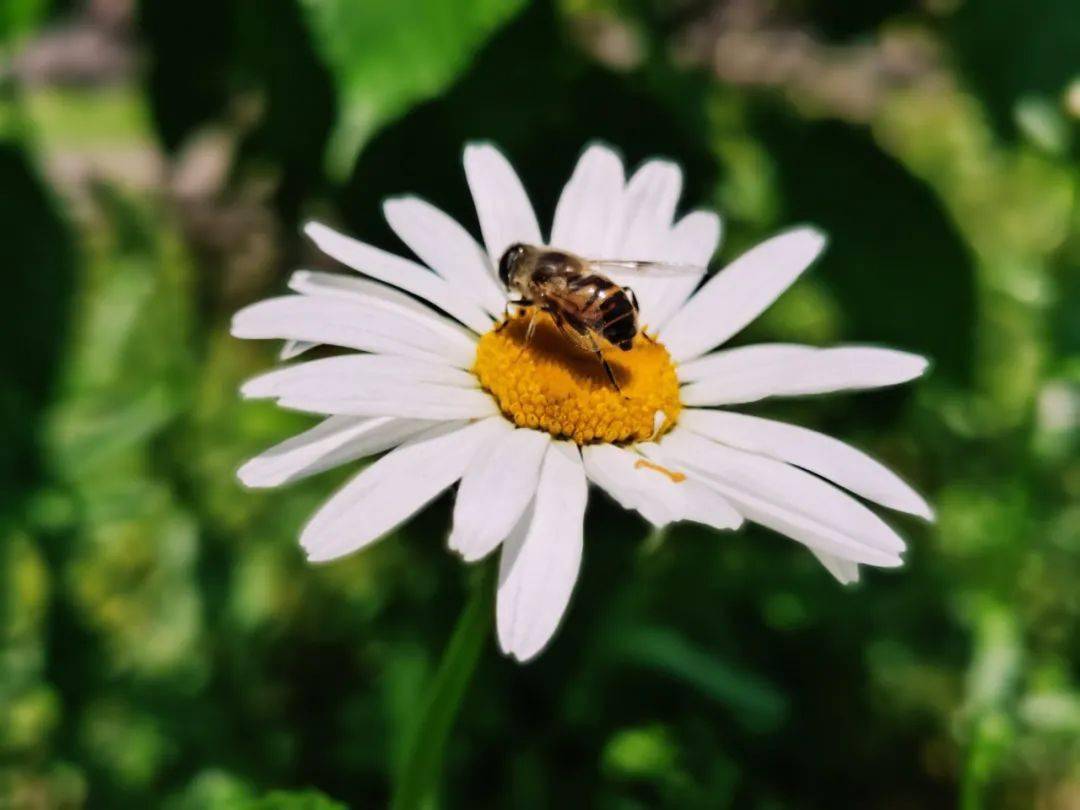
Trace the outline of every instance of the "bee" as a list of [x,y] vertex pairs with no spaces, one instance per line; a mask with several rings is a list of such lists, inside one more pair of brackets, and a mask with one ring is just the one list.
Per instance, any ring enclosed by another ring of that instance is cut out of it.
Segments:
[[[519,307],[533,308],[525,337],[527,346],[535,330],[539,313],[546,312],[563,335],[575,345],[594,354],[603,367],[609,381],[617,391],[621,390],[614,373],[603,353],[603,341],[623,351],[630,351],[637,333],[652,341],[640,326],[638,301],[631,287],[622,286],[609,278],[608,273],[624,275],[626,270],[642,276],[665,275],[682,276],[701,272],[701,268],[647,261],[605,260],[586,259],[567,252],[518,243],[510,246],[501,257],[498,268],[499,278],[512,296],[511,301]],[[509,319],[509,302],[506,317],[499,327],[505,326]]]

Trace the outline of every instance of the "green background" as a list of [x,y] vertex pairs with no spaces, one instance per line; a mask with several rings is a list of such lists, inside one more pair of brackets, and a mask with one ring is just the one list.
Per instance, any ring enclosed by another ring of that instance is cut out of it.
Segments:
[[731,535],[680,525],[661,538],[600,495],[589,504],[584,570],[564,628],[539,660],[522,668],[486,644],[428,806],[454,808],[1080,808],[1080,30],[1076,0],[709,1],[343,0],[4,0],[0,13],[0,357],[0,807],[377,808],[387,804],[436,666],[474,576],[445,550],[450,495],[370,550],[329,566],[307,566],[295,541],[305,517],[352,471],[338,470],[282,491],[243,492],[233,475],[242,460],[309,424],[305,417],[238,400],[239,382],[272,365],[276,346],[230,339],[228,319],[239,306],[280,291],[291,268],[323,262],[298,234],[305,218],[321,217],[379,245],[399,249],[378,213],[384,196],[415,191],[477,229],[459,159],[467,139],[493,139],[516,163],[544,224],[582,146],[597,137],[618,146],[630,164],[657,153],[678,159],[687,172],[685,206],[713,206],[726,217],[720,261],[793,222],[816,222],[832,236],[826,257],[738,341],[879,342],[929,355],[929,377],[898,390],[780,403],[755,409],[827,431],[875,454],[925,493],[939,512],[936,526],[889,515],[912,544],[904,570],[864,572],[863,584],[842,589],[796,544],[754,527]]

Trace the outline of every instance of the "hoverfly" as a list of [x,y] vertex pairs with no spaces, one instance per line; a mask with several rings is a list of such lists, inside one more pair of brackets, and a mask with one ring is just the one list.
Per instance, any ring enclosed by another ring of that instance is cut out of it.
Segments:
[[621,390],[611,367],[603,355],[601,339],[625,351],[629,351],[638,332],[652,340],[640,327],[638,302],[632,288],[615,283],[606,274],[628,271],[645,276],[686,276],[702,272],[700,267],[647,261],[605,260],[585,259],[566,252],[518,243],[510,246],[501,257],[498,270],[500,279],[511,294],[518,297],[511,301],[521,307],[534,307],[525,336],[525,346],[532,339],[540,311],[548,313],[561,333],[577,346],[594,354],[603,367],[608,379],[616,390]]

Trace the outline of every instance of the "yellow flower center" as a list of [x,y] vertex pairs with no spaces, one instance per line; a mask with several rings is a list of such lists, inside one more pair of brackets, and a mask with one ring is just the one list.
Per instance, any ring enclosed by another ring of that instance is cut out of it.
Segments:
[[525,337],[529,314],[511,319],[480,338],[473,370],[483,387],[494,396],[504,414],[519,426],[543,430],[557,437],[571,439],[580,445],[594,442],[625,443],[650,440],[672,427],[681,409],[679,386],[674,366],[665,347],[639,334],[627,352],[606,344],[603,352],[622,390],[614,389],[596,355],[581,348],[559,332],[549,315],[541,314],[531,341],[526,346]]

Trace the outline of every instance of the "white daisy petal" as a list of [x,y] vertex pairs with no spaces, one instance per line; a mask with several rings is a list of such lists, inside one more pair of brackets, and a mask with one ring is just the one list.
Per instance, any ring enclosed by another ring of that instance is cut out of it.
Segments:
[[[600,257],[610,259],[670,261],[670,232],[682,185],[682,172],[676,164],[660,160],[651,160],[642,165],[629,180],[623,197],[621,225],[611,246],[612,255]],[[626,279],[640,302],[642,323],[649,324],[655,322],[654,314],[662,303],[669,288],[670,279],[629,275]]]
[[556,208],[550,242],[551,246],[589,258],[609,258],[613,256],[614,240],[619,236],[616,232],[621,222],[621,207],[624,184],[624,172],[621,160],[613,150],[601,145],[592,145],[582,154],[570,179],[563,190]]
[[279,353],[279,359],[284,361],[292,359],[303,354],[319,344],[311,342],[292,340],[286,340]]
[[467,179],[477,213],[488,254],[493,265],[497,267],[499,260],[510,245],[518,242],[535,245],[543,244],[537,219],[524,188],[509,162],[498,149],[489,144],[470,144],[465,148],[464,163]]
[[280,407],[311,413],[368,416],[396,416],[407,418],[442,420],[483,418],[496,415],[499,411],[491,396],[480,389],[438,384],[419,380],[393,380],[377,379],[370,381],[360,390],[350,392],[312,393],[289,393],[279,397],[277,402]]
[[575,445],[565,442],[551,442],[546,451],[535,498],[531,507],[503,544],[500,561],[496,616],[500,648],[520,661],[530,660],[542,649],[554,633],[565,611],[579,572],[583,541],[583,522],[587,496],[587,484],[579,452]]
[[437,313],[432,307],[404,292],[386,284],[373,280],[345,274],[306,270],[297,270],[290,277],[288,285],[293,291],[310,296],[335,298],[350,301],[362,300],[367,303],[408,312],[446,325],[447,330],[466,336],[471,340],[475,340],[475,335],[455,321]]
[[506,432],[476,455],[464,474],[456,499],[449,546],[469,562],[481,559],[495,549],[508,535],[520,519],[535,493],[545,452],[551,438],[547,433],[526,429],[513,429],[508,423]]
[[272,371],[248,381],[240,390],[244,396],[254,398],[274,397],[282,407],[314,413],[366,416],[394,416],[433,420],[479,418],[494,415],[498,411],[490,395],[480,390],[475,377],[459,369],[422,360],[384,355],[346,355],[313,361]]
[[459,223],[436,207],[417,197],[401,197],[388,200],[384,203],[384,213],[388,222],[397,235],[417,256],[463,295],[469,295],[491,315],[503,316],[506,302],[506,295],[484,250]]
[[749,519],[773,529],[809,546],[852,561],[884,566],[896,566],[902,563],[899,554],[904,548],[903,540],[880,518],[853,498],[813,475],[783,463],[724,446],[684,429],[676,429],[666,436],[659,447],[660,457],[697,472],[731,502],[739,512]]
[[774,396],[797,396],[890,386],[909,381],[922,375],[928,366],[925,358],[907,352],[873,347],[854,347],[818,348],[786,344],[759,344],[715,353],[678,367],[680,380],[691,382],[680,393],[686,405],[719,405],[751,402]]
[[796,366],[819,350],[815,347],[799,344],[763,343],[717,351],[687,362],[678,364],[677,371],[680,382],[686,384],[720,378],[739,378],[752,375],[762,367],[771,367],[781,364]]
[[480,307],[429,269],[418,264],[339,233],[322,224],[312,222],[305,226],[305,232],[323,252],[359,272],[399,288],[422,298],[451,315],[479,334],[490,328],[491,320]]
[[243,385],[241,391],[243,396],[251,398],[307,396],[319,398],[346,398],[382,383],[389,382],[406,383],[419,382],[463,388],[478,388],[478,382],[475,376],[461,369],[430,361],[412,358],[373,354],[351,354],[315,360],[277,369],[254,378]]
[[685,264],[700,268],[700,272],[682,277],[668,279],[664,292],[658,299],[649,315],[650,321],[644,322],[652,331],[660,331],[672,316],[686,301],[701,281],[719,244],[721,235],[721,220],[715,213],[707,211],[695,211],[682,218],[672,229],[668,238],[669,245],[666,251],[665,260],[675,264]]
[[713,487],[705,485],[692,478],[689,478],[680,485],[683,489],[685,504],[684,520],[698,523],[720,530],[730,530],[739,528],[744,523],[744,517],[734,506]]
[[846,585],[858,582],[860,577],[858,564],[834,555],[811,548],[811,552],[827,570],[831,574],[842,584]]
[[624,508],[638,511],[646,520],[658,527],[680,519],[681,501],[673,490],[674,484],[669,480],[664,485],[660,480],[663,476],[658,473],[645,476],[634,466],[641,456],[612,444],[585,445],[582,454],[586,473],[589,479],[610,494],[612,498]]
[[448,322],[433,313],[413,313],[407,309],[358,297],[354,299],[296,295],[268,299],[246,307],[234,316],[231,329],[235,337],[255,339],[284,339],[331,345],[371,352],[382,352],[452,364],[461,368],[470,368],[475,358],[475,344],[464,332],[446,328]]
[[[624,508],[636,510],[651,523],[658,527],[677,521],[690,520],[721,529],[737,528],[742,522],[742,516],[716,492],[692,480],[686,479],[678,481],[642,458],[638,453],[612,445],[587,445],[582,452],[586,473],[591,480],[606,491]],[[670,470],[677,476],[680,470]]]
[[719,245],[722,232],[722,224],[719,216],[711,211],[699,210],[687,214],[675,224],[671,231],[669,239],[668,261],[688,264],[704,268],[709,264]]
[[499,413],[497,407],[481,392],[422,384],[410,385],[400,384],[387,386],[347,399],[311,398],[298,395],[279,399],[276,404],[285,409],[320,415],[351,415],[371,417],[394,415],[415,419],[428,419],[436,421],[485,418]]
[[365,469],[335,494],[312,518],[302,532],[301,543],[311,561],[327,561],[347,555],[374,542],[411,516],[458,480],[474,455],[501,427],[502,417],[496,417],[462,427],[459,422],[441,425],[418,436],[384,456]]
[[774,237],[746,252],[705,284],[670,321],[662,334],[663,341],[674,359],[681,362],[695,358],[723,343],[752,321],[771,304],[805,271],[823,249],[826,240],[822,233],[812,228],[802,227]]
[[288,286],[293,290],[304,295],[330,298],[359,303],[402,316],[412,323],[419,323],[425,332],[436,332],[449,344],[442,354],[459,360],[467,355],[471,356],[474,352],[477,339],[475,334],[457,322],[440,314],[419,300],[387,285],[366,279],[339,274],[305,270],[297,270],[289,279]]
[[653,260],[666,260],[667,237],[672,224],[682,185],[682,172],[676,164],[661,160],[650,160],[642,165],[627,182],[623,200],[621,233],[616,243],[610,246],[619,254],[602,258]]
[[724,411],[708,411],[686,408],[679,417],[681,426],[726,445],[795,465],[829,480],[855,494],[885,506],[929,519],[934,516],[927,502],[890,470],[864,453],[834,438],[805,428],[767,419]]
[[368,419],[350,416],[331,416],[313,428],[295,436],[267,450],[245,463],[236,474],[244,485],[254,488],[275,487],[321,472],[354,460],[382,452],[435,425],[433,421],[388,417]]

